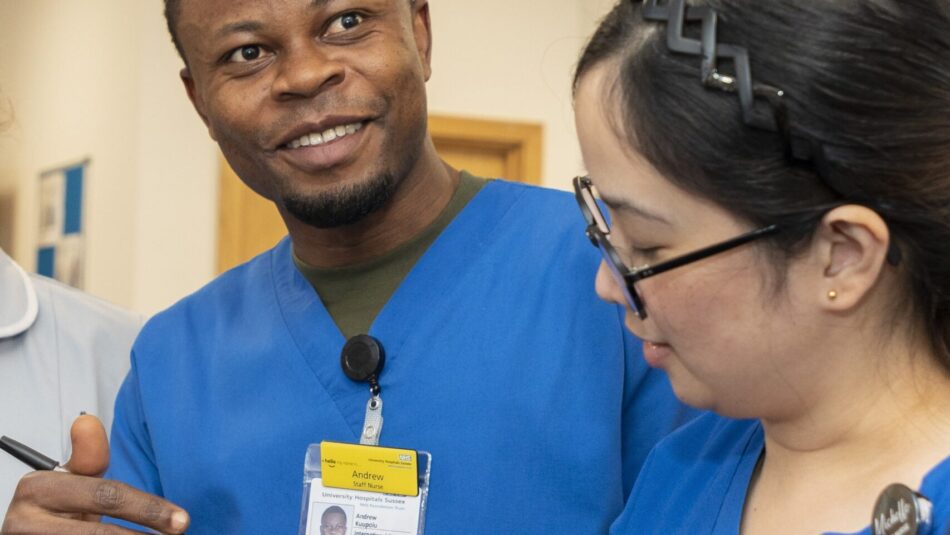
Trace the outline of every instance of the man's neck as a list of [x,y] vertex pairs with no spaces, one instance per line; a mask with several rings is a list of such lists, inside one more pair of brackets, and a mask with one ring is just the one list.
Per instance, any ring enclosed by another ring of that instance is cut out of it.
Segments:
[[443,162],[436,153],[432,144],[428,142],[416,164],[407,176],[403,177],[390,201],[384,206],[355,224],[342,227],[323,229],[312,227],[285,213],[282,214],[290,234],[296,255],[306,264],[317,267],[340,267],[368,262],[393,250],[410,240],[434,221],[450,201],[459,181],[459,173]]

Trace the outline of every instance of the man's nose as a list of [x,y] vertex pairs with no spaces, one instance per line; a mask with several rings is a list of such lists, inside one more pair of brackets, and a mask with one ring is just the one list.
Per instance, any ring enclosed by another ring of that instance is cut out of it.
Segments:
[[272,87],[273,97],[278,100],[284,100],[296,98],[310,98],[332,86],[342,83],[346,72],[345,64],[318,43],[313,41],[286,49],[279,59],[279,73]]

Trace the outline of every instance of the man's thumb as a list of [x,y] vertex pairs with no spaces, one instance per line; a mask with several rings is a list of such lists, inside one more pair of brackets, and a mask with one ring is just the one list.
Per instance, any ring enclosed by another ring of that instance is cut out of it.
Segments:
[[89,415],[80,415],[73,423],[70,431],[72,447],[72,454],[65,466],[72,473],[89,476],[101,476],[108,468],[110,455],[107,435],[103,425],[97,417]]

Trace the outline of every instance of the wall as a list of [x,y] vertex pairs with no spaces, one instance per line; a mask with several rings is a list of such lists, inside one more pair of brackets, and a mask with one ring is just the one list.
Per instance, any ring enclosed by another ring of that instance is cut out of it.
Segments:
[[161,0],[130,0],[144,5],[138,76],[140,105],[138,116],[139,155],[135,172],[139,186],[136,197],[136,248],[134,278],[135,295],[132,306],[145,312],[158,311],[205,284],[214,276],[217,227],[218,150],[187,98],[178,74],[182,66],[165,28]]
[[213,270],[215,190],[215,151],[200,123],[196,121],[177,80],[179,64],[166,35],[161,15],[161,0],[37,0],[21,1],[1,0],[0,5],[0,47],[7,52],[0,64],[0,89],[13,106],[15,121],[11,130],[0,138],[0,192],[17,193],[12,219],[7,208],[0,222],[13,219],[12,255],[28,269],[35,269],[34,250],[37,216],[35,182],[40,171],[89,156],[92,160],[88,185],[85,225],[87,238],[87,290],[119,304],[150,314],[209,280]]
[[543,123],[545,146],[542,175],[546,185],[567,189],[582,167],[575,137],[571,99],[571,73],[590,26],[577,15],[586,0],[541,0],[528,1],[492,0],[430,0],[434,29],[433,76],[429,84],[430,109],[435,112],[505,119],[513,118]]
[[619,0],[586,0],[577,3],[578,13],[578,21],[586,37],[593,33],[601,19],[607,14]]
[[[14,104],[16,123],[0,141],[0,244],[13,243],[12,255],[31,270],[35,267],[33,248],[36,226],[35,179],[41,170],[88,156],[93,158],[87,204],[88,291],[144,313],[154,313],[202,285],[213,276],[216,229],[216,150],[188,103],[177,77],[180,63],[164,29],[160,0],[0,0],[0,90]],[[545,126],[544,176],[547,185],[566,189],[582,166],[574,135],[569,78],[578,53],[596,18],[613,2],[606,0],[430,0],[434,31],[434,72],[429,87],[430,110],[438,113],[539,122]],[[3,198],[16,197],[12,215]]]
[[33,249],[37,226],[35,184],[38,172],[56,166],[94,156],[87,188],[87,208],[84,221],[87,229],[87,284],[90,289],[117,302],[130,303],[133,295],[131,258],[126,255],[134,246],[133,202],[137,184],[132,171],[137,146],[129,118],[135,116],[138,106],[134,73],[138,68],[138,55],[134,46],[139,29],[136,3],[107,0],[67,1],[31,0],[27,2],[0,2],[0,48],[7,51],[0,66],[0,86],[15,110],[15,125],[3,144],[0,173],[17,188],[13,256],[34,268]]

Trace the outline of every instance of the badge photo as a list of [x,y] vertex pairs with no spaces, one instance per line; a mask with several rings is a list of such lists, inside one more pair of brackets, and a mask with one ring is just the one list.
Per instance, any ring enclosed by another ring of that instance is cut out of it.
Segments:
[[423,535],[429,484],[431,457],[427,452],[364,445],[325,442],[309,446],[306,457],[303,499],[299,535]]

